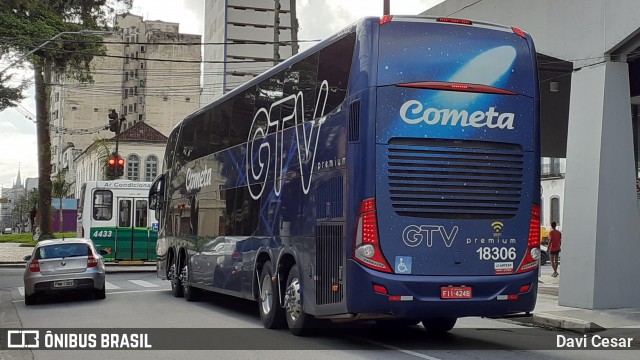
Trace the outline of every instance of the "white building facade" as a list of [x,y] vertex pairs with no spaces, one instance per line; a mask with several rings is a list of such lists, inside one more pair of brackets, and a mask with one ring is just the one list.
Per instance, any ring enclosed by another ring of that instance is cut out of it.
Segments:
[[113,137],[113,133],[107,130],[109,109],[113,109],[127,118],[122,127],[123,131],[140,122],[146,123],[166,136],[177,123],[199,107],[200,86],[201,36],[179,33],[179,23],[145,20],[136,14],[117,17],[118,33],[105,37],[106,47],[106,56],[95,57],[92,63],[93,83],[78,83],[59,74],[54,75],[51,97],[51,134],[53,173],[64,171],[68,181],[73,182],[76,178],[73,167],[73,160],[96,140]]
[[203,106],[266,70],[297,52],[297,25],[295,0],[213,0],[205,2],[205,21],[204,40],[206,44],[204,48],[203,87],[200,101]]

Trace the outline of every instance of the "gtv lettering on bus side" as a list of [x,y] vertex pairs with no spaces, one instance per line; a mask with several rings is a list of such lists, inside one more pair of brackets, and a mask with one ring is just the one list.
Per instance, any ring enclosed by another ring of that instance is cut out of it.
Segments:
[[[321,83],[315,107],[313,119],[304,119],[304,93],[301,91],[286,97],[272,104],[269,109],[261,108],[256,112],[252,124],[253,132],[249,134],[246,156],[246,176],[250,185],[260,185],[258,192],[249,185],[248,189],[254,200],[260,199],[265,188],[271,164],[271,157],[274,156],[274,189],[275,195],[280,195],[283,182],[283,130],[286,122],[293,121],[295,125],[295,133],[297,145],[298,159],[300,167],[303,194],[309,194],[314,167],[320,129],[326,119],[323,118],[329,90],[329,85],[326,80]],[[259,140],[265,139],[270,133],[275,133],[275,148],[272,152],[271,146],[268,142]],[[282,105],[293,102],[289,115],[284,113],[286,108]],[[272,118],[271,113],[276,109],[279,116]],[[306,126],[299,126],[308,123],[312,124],[307,132]],[[266,127],[258,124],[265,123]]]
[[466,110],[426,108],[422,103],[416,100],[409,100],[402,105],[399,112],[402,119],[406,123],[414,125],[423,122],[429,125],[434,125],[438,124],[442,125],[459,126],[465,127],[470,126],[477,128],[485,127],[492,128],[508,129],[510,130],[514,128],[513,124],[515,115],[514,113],[499,113],[495,111],[495,107],[490,107],[486,112],[480,111],[476,111],[470,114]]

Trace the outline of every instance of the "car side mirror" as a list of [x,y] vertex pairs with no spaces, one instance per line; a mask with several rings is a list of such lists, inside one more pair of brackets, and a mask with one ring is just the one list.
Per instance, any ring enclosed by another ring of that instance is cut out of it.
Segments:
[[31,260],[31,257],[33,256],[29,255],[27,255],[23,257],[24,262],[25,261],[27,261]]
[[103,256],[108,254],[108,251],[104,249],[101,249],[99,252],[99,254]]

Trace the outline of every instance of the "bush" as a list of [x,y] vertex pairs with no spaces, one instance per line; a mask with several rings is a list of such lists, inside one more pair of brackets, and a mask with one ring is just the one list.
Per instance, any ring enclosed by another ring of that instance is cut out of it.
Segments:
[[[0,235],[0,243],[18,243],[25,244],[22,246],[34,246],[37,242],[32,240],[32,233],[24,233],[22,234],[12,234]],[[77,237],[77,234],[74,232],[67,232],[63,233],[54,233],[55,238],[64,238],[62,237],[68,238]]]

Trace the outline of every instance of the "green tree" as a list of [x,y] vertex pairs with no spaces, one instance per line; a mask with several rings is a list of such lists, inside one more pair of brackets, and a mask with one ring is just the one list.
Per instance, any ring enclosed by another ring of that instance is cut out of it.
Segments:
[[[39,205],[41,239],[53,238],[51,219],[52,184],[51,177],[51,144],[49,123],[50,95],[50,87],[53,71],[82,82],[92,81],[90,64],[94,56],[104,54],[104,47],[97,36],[83,37],[76,34],[60,34],[64,32],[78,32],[82,30],[109,30],[109,26],[117,12],[124,13],[131,8],[132,0],[3,0],[0,4],[0,36],[3,40],[0,44],[0,51],[14,53],[19,60],[23,56],[25,61],[32,65],[34,71],[38,148],[39,178]],[[56,40],[48,42],[52,37]]]
[[4,110],[9,107],[14,107],[24,98],[23,93],[28,83],[25,80],[15,87],[11,87],[9,84],[12,82],[11,75],[6,76],[0,72],[0,112]]
[[55,178],[52,183],[52,190],[53,196],[59,200],[59,221],[60,225],[59,232],[64,232],[63,223],[63,208],[62,206],[63,200],[67,195],[71,188],[72,184],[66,181],[65,177],[63,176],[62,172],[58,172]]

